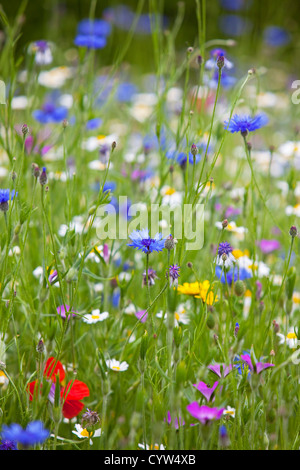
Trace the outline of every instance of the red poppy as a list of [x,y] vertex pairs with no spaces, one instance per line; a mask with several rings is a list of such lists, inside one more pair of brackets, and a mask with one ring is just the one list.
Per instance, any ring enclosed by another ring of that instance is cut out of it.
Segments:
[[[49,357],[46,363],[43,374],[47,379],[53,381],[51,382],[56,382],[56,376],[59,375],[59,379],[60,383],[64,380],[65,376],[65,371],[61,362],[57,360],[53,357]],[[30,401],[32,401],[33,397],[36,392],[36,386],[37,382],[36,380],[34,381],[29,383],[27,387],[27,391],[29,392],[30,397]]]
[[66,387],[61,388],[61,396],[63,400],[63,404],[62,411],[64,418],[71,419],[76,416],[83,410],[84,404],[80,400],[85,397],[89,396],[89,390],[86,384],[78,380],[74,380],[69,382]]
[[[84,404],[80,400],[89,395],[89,390],[86,384],[76,379],[76,380],[69,382],[66,387],[62,387],[60,393],[63,402],[62,411],[64,418],[71,419],[76,416],[82,411]],[[59,381],[61,384],[66,375],[62,363],[51,356],[47,361],[44,370],[44,377],[45,377],[55,383],[56,381],[56,377],[59,376]],[[30,401],[32,401],[36,392],[36,387],[37,381],[33,381],[28,384],[27,390],[29,393]],[[55,385],[51,386],[55,388]]]

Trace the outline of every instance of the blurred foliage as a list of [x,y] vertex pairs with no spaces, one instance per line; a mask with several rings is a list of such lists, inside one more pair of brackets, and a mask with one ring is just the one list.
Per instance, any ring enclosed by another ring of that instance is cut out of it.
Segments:
[[[222,6],[221,0],[212,0],[207,2],[207,39],[218,38],[226,39],[230,38],[220,30],[220,23],[225,15],[232,14],[247,20],[250,27],[240,36],[232,38],[238,40],[233,52],[241,58],[253,57],[255,63],[246,65],[248,67],[263,65],[269,65],[268,62],[279,61],[291,66],[293,73],[297,74],[299,65],[294,59],[300,46],[299,24],[300,20],[300,4],[291,0],[286,0],[282,2],[270,0],[244,0],[245,7],[240,11],[230,11]],[[24,20],[22,27],[22,36],[18,42],[17,53],[22,55],[28,44],[32,41],[40,39],[52,40],[62,50],[72,47],[78,21],[89,16],[91,2],[87,0],[45,0],[42,2],[28,1],[25,11]],[[180,49],[196,45],[197,35],[196,1],[192,0],[181,2],[170,0],[161,1],[155,0],[144,0],[143,5],[143,12],[147,14],[150,5],[163,10],[170,26],[174,23],[178,9],[178,3],[184,4],[185,13],[183,23],[177,38],[176,46]],[[131,62],[150,70],[153,64],[150,59],[152,55],[152,39],[150,35],[137,35],[137,40],[132,43],[127,55]],[[287,29],[291,35],[291,42],[286,46],[280,47],[273,50],[266,49],[262,42],[264,28],[270,25],[276,25]],[[101,51],[101,59],[104,65],[109,65],[115,56],[115,52],[111,46],[116,44],[116,34],[121,43],[127,32],[115,29],[107,47]],[[1,5],[12,23],[21,2],[20,0],[5,0]],[[117,0],[97,0],[95,8],[95,17],[101,18],[104,9],[122,4]],[[133,0],[127,0],[122,3],[136,11],[138,2]]]

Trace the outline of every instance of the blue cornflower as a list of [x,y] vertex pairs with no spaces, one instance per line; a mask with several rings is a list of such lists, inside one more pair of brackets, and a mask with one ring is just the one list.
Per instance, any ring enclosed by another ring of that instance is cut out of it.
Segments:
[[116,93],[116,99],[120,102],[130,102],[133,96],[133,95],[137,93],[137,87],[133,84],[129,82],[124,82],[126,83],[121,83],[118,87]]
[[1,441],[0,446],[0,450],[18,450],[17,446],[17,442],[15,441],[13,441],[5,439]]
[[103,122],[101,118],[93,118],[89,120],[88,120],[86,124],[86,129],[89,130],[94,130],[99,128],[102,124],[102,122]]
[[[230,269],[226,272],[226,276],[227,282],[230,286],[234,281],[235,283],[238,279],[242,281],[246,279],[251,278],[252,276],[251,272],[250,272],[244,268],[238,268],[236,265],[235,267]],[[225,284],[225,274],[221,266],[216,266],[215,271],[216,276],[219,278],[222,284]]]
[[63,120],[67,118],[68,112],[67,108],[63,107],[56,107],[53,103],[49,102],[48,102],[43,105],[42,109],[35,110],[33,113],[33,117],[38,121],[43,124],[56,123],[62,122]]
[[253,24],[249,20],[238,15],[232,14],[228,14],[219,16],[219,26],[222,32],[226,35],[232,37],[238,37],[246,34],[251,28]]
[[248,132],[252,132],[264,126],[268,123],[268,117],[264,114],[257,114],[256,116],[252,117],[248,115],[239,115],[235,114],[229,121],[224,121],[225,126],[223,127],[232,133],[239,132],[246,136]]
[[77,33],[81,35],[87,35],[102,36],[106,37],[110,34],[111,30],[111,24],[108,22],[102,19],[96,19],[92,20],[88,19],[82,19],[84,20],[80,21],[77,27]]
[[142,251],[147,254],[151,253],[154,251],[161,252],[164,248],[165,242],[165,238],[163,238],[161,233],[157,233],[154,238],[150,238],[148,229],[143,229],[141,230],[137,230],[133,231],[129,237],[132,241],[132,243],[127,245]]
[[264,40],[269,46],[274,47],[278,47],[287,45],[291,40],[291,37],[288,31],[287,31],[283,28],[276,26],[268,26],[264,31]]
[[1,438],[2,440],[15,441],[26,447],[31,446],[42,443],[49,437],[50,432],[46,429],[41,421],[33,421],[27,425],[26,429],[24,429],[18,424],[14,423],[9,426],[3,425],[2,429]]
[[110,34],[111,30],[111,25],[107,21],[99,19],[92,20],[84,19],[78,24],[77,31],[77,36],[75,37],[74,44],[81,47],[86,47],[90,49],[101,49],[105,47],[107,42],[106,37]]
[[[221,79],[221,85],[224,89],[228,89],[232,88],[235,84],[237,80],[236,77],[226,74],[228,73],[222,72]],[[205,81],[211,89],[216,89],[218,85],[218,81],[219,75],[218,71],[216,70],[211,78],[205,77]]]
[[15,194],[15,190],[13,190],[12,189],[11,194],[9,189],[0,189],[0,204],[8,202],[8,201],[13,199]]
[[[228,10],[235,11],[241,10],[245,8],[247,4],[245,0],[220,0],[221,5],[224,9]],[[249,0],[248,3],[249,5]]]
[[207,70],[218,69],[217,62],[218,57],[224,57],[224,68],[231,69],[233,68],[233,63],[226,58],[226,54],[225,50],[218,48],[210,51],[210,59],[206,60],[205,67]]
[[[15,190],[10,191],[9,189],[0,189],[0,210],[4,212],[5,212],[8,210],[9,206],[8,204],[9,200],[13,200],[15,194]],[[17,193],[16,194],[17,196]]]

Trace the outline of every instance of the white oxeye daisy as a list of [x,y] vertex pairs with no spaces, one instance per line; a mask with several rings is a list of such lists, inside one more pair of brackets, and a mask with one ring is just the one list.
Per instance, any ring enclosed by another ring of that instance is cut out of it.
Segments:
[[235,418],[235,408],[233,408],[229,406],[227,406],[227,408],[223,411],[223,415],[229,416],[233,418]]
[[100,428],[96,430],[93,432],[88,432],[86,428],[84,428],[79,424],[75,424],[75,426],[76,430],[71,431],[80,438],[90,438],[90,445],[94,444],[91,438],[92,437],[100,437],[102,433]]
[[279,344],[283,344],[285,343],[292,349],[296,349],[298,344],[298,338],[295,332],[295,330],[294,328],[290,328],[286,336],[280,333],[277,333],[277,335],[280,339]]
[[8,384],[9,384],[9,380],[3,371],[0,370],[0,388],[4,388],[3,389],[7,388]]
[[112,370],[119,372],[125,371],[128,369],[129,365],[126,361],[120,362],[115,359],[110,359],[106,361],[106,366]]
[[100,322],[108,318],[109,317],[109,313],[107,311],[100,313],[100,310],[98,309],[94,309],[96,310],[92,310],[91,314],[87,314],[82,317],[83,321],[86,323],[90,324]]
[[146,444],[146,445],[139,443],[138,446],[140,449],[147,450],[165,450],[165,446],[162,444],[159,445],[159,444],[150,445]]

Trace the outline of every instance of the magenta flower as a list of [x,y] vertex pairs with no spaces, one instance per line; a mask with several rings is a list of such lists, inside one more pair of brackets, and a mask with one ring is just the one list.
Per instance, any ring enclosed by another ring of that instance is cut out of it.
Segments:
[[[179,419],[176,415],[173,421],[173,425],[176,430],[181,426],[184,426],[185,424],[185,423],[179,415]],[[172,419],[170,411],[168,411],[167,414],[167,422],[170,426],[172,422]]]
[[266,239],[262,239],[258,244],[261,250],[264,254],[268,254],[272,252],[281,248],[281,244],[275,239],[268,240]]
[[240,356],[240,357],[248,366],[251,371],[254,372],[258,374],[264,370],[270,367],[274,367],[274,364],[268,363],[257,362],[253,364],[251,358],[251,356],[247,354],[243,355]]
[[140,323],[145,323],[147,319],[148,315],[148,313],[146,313],[146,310],[140,310],[142,311],[137,311],[135,314],[135,316],[142,322]]
[[[214,373],[219,377],[222,378],[223,375],[224,379],[232,370],[232,365],[227,366],[224,364],[212,364],[214,365],[209,365],[208,368],[210,370]],[[222,372],[221,369],[221,365],[222,367]]]
[[[70,306],[68,305],[62,305],[58,307],[57,308],[57,313],[64,319],[66,319],[67,315],[65,314],[70,311]],[[72,311],[72,316],[75,317],[76,315],[76,313]],[[68,314],[68,319],[70,316],[70,314]]]
[[187,410],[193,417],[197,419],[203,424],[205,424],[212,420],[216,420],[221,418],[225,409],[225,408],[210,407],[205,405],[202,406],[201,407],[197,401],[193,402],[187,406]]
[[206,399],[208,401],[210,401],[215,389],[216,389],[218,385],[218,381],[215,382],[211,388],[207,386],[208,385],[203,382],[202,381],[197,384],[194,384],[192,385],[198,389]]

